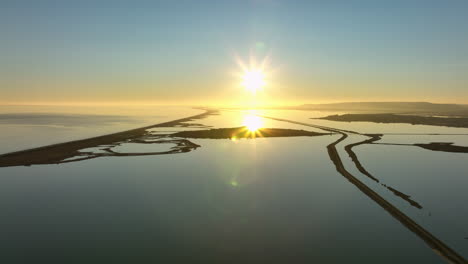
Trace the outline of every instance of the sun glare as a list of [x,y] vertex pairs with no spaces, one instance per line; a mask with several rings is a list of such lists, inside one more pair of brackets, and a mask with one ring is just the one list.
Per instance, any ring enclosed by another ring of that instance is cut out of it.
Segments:
[[242,84],[246,89],[247,90],[253,93],[255,93],[260,90],[262,89],[265,84],[264,75],[261,70],[248,70],[250,71],[246,71],[242,77]]
[[244,117],[243,124],[250,132],[255,132],[259,129],[262,128],[263,124],[262,120],[260,117],[253,115],[248,115]]

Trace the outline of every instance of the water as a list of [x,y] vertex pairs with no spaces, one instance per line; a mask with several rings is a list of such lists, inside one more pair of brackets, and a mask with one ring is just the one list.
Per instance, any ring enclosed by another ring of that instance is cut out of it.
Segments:
[[[186,153],[153,156],[121,157],[103,157],[71,163],[0,168],[0,232],[4,235],[0,242],[0,260],[5,263],[40,262],[56,263],[151,262],[206,262],[343,263],[444,263],[442,259],[417,235],[403,225],[341,175],[337,171],[327,152],[327,146],[341,137],[337,134],[312,137],[239,139],[188,139],[201,147]],[[336,147],[346,169],[412,219],[466,258],[468,253],[466,200],[466,154],[435,152],[411,146],[361,145],[354,149],[364,167],[379,179],[378,183],[361,174],[342,147],[367,138],[359,135],[352,135]],[[299,129],[324,132],[316,128],[267,119],[252,119],[247,117],[257,113],[223,112],[190,122],[215,127],[238,127],[255,120],[263,127]],[[128,152],[164,151],[174,145],[168,144],[155,145],[124,143],[113,148]],[[305,112],[275,111],[275,116],[313,124]],[[418,209],[380,184],[382,183],[408,195],[424,207]],[[402,136],[393,136],[388,141],[412,143]],[[393,125],[391,131],[406,132],[407,126]],[[462,144],[461,136],[444,136],[444,140],[455,138]],[[381,130],[380,124],[373,124],[372,129]],[[428,132],[424,125],[414,129]],[[100,151],[97,147],[85,151]],[[323,121],[323,125],[337,122]],[[364,128],[354,125],[353,130]]]
[[47,145],[81,139],[117,132],[169,121],[182,117],[194,115],[203,111],[187,107],[136,106],[116,107],[107,106],[101,107],[31,106],[2,106],[0,109],[0,141],[0,154]]

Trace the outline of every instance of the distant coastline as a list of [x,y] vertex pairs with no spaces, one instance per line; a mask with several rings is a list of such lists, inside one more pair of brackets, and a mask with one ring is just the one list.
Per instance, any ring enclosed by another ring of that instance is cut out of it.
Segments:
[[341,115],[332,115],[324,117],[318,118],[316,119],[321,119],[333,121],[348,122],[362,122],[385,123],[401,123],[417,125],[421,125],[444,126],[449,127],[468,128],[468,118],[464,117],[457,118],[453,117],[443,117],[423,116],[413,115],[391,114],[345,114]]
[[349,114],[365,113],[382,114],[408,114],[430,116],[468,117],[468,104],[440,104],[425,102],[345,102],[343,103],[319,104],[306,104],[298,106],[288,107],[283,109],[299,110],[322,111],[326,111],[345,112]]

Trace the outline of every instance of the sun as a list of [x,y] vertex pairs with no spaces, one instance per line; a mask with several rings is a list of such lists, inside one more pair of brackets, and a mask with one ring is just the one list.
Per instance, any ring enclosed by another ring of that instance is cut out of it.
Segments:
[[254,94],[260,90],[265,86],[265,77],[262,71],[260,70],[247,70],[249,71],[245,71],[243,76],[242,77],[242,85],[250,92]]

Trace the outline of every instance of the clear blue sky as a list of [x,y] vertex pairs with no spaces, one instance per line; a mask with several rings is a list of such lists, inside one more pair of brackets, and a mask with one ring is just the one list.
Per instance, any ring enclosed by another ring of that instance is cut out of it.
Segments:
[[272,102],[306,102],[376,100],[407,100],[468,103],[468,1],[399,1],[281,1],[267,0],[245,1],[41,1],[3,0],[0,4],[0,102],[59,102],[116,101],[195,102],[206,103],[212,101],[228,102],[237,96],[239,79],[231,72],[238,70],[234,58],[236,54],[246,61],[251,54],[260,59],[270,54],[272,73],[263,93]]

